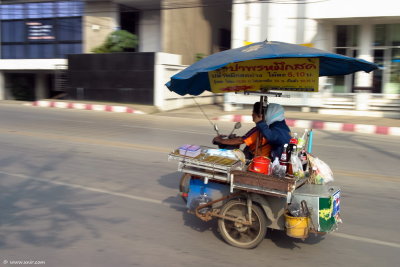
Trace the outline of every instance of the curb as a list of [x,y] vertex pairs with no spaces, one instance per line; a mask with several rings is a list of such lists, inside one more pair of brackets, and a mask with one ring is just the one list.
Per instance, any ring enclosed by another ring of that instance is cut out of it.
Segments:
[[81,103],[63,102],[49,101],[43,100],[39,100],[41,101],[36,101],[32,103],[27,104],[27,105],[39,107],[48,107],[53,108],[70,109],[85,110],[102,111],[111,112],[124,113],[145,114],[147,114],[143,112],[138,110],[135,110],[129,107],[123,106],[114,106],[110,105],[92,104]]
[[[359,133],[376,134],[385,135],[400,136],[400,127],[393,127],[359,124],[342,123],[334,122],[317,121],[309,120],[304,120],[286,119],[286,122],[289,127],[305,128],[310,129],[315,129],[333,131],[354,132]],[[245,115],[224,115],[213,119],[219,121],[223,121],[238,122],[249,123],[253,122],[251,116]]]

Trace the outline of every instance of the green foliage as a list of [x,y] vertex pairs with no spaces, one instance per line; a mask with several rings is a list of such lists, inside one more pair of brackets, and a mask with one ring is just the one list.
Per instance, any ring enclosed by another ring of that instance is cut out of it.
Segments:
[[92,52],[97,53],[103,53],[122,52],[126,49],[132,48],[136,48],[138,44],[138,40],[137,36],[127,31],[123,30],[118,30],[109,34],[103,44],[93,49],[92,48]]
[[195,61],[198,61],[204,58],[205,56],[205,54],[201,53],[196,53],[195,56]]

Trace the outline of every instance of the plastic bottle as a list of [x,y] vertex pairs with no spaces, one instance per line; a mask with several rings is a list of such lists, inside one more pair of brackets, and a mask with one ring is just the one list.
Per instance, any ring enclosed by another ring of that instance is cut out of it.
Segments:
[[290,160],[289,160],[287,165],[288,170],[287,172],[288,176],[293,177],[293,164],[294,158],[297,156],[296,151],[297,147],[298,146],[294,145],[292,150],[291,153]]
[[281,155],[279,163],[280,163],[280,165],[284,167],[285,171],[285,173],[287,172],[288,160],[288,144],[285,144],[284,147],[283,151]]
[[293,135],[289,142],[287,154],[288,154],[288,160],[290,163],[291,152],[292,154],[293,148],[294,146],[298,144],[297,133],[293,133]]
[[306,137],[307,135],[308,129],[305,129],[304,133],[303,134],[298,140],[298,145],[297,143],[298,149],[300,152],[303,148],[304,149]]
[[283,151],[280,158],[280,163],[287,163],[288,159],[288,144],[285,144],[283,150]]

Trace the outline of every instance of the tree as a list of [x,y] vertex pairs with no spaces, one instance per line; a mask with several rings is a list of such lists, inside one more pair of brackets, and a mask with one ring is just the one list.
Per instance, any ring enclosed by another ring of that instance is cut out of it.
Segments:
[[103,44],[99,46],[92,49],[92,52],[97,53],[103,53],[122,52],[126,49],[132,48],[136,48],[138,43],[138,39],[137,36],[125,30],[116,30],[108,35],[106,39]]

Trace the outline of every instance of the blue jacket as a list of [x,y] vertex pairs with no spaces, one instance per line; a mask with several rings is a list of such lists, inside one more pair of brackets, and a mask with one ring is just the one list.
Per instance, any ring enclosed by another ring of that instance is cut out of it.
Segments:
[[265,137],[268,141],[272,148],[271,153],[272,160],[276,157],[280,157],[283,151],[284,144],[289,144],[291,137],[289,128],[284,120],[280,121],[277,121],[268,126],[265,121],[261,121],[256,124],[257,129],[259,129],[264,137]]

